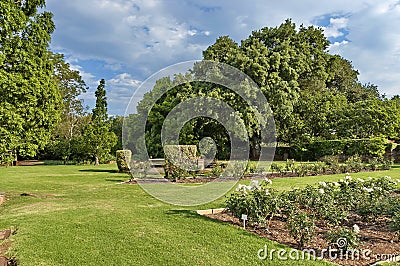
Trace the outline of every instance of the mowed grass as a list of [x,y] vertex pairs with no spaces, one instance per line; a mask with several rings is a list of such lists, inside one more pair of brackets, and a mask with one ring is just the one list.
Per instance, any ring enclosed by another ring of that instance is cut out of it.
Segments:
[[[180,207],[164,203],[147,194],[137,185],[123,185],[119,183],[130,178],[125,174],[115,173],[116,165],[97,166],[39,166],[0,168],[0,191],[5,192],[9,200],[0,207],[0,229],[17,228],[16,234],[12,236],[13,248],[11,255],[15,255],[21,265],[329,265],[322,261],[296,261],[260,260],[257,255],[258,250],[267,245],[269,250],[281,248],[286,246],[259,237],[240,228],[197,215],[194,210],[223,207],[225,198],[221,198],[207,205],[190,207]],[[321,180],[330,181],[341,179],[344,175],[274,179],[273,186],[278,189],[287,189],[313,184]],[[400,178],[400,168],[395,168],[389,171],[368,173],[351,174],[355,177],[379,176],[390,175],[394,178]],[[34,196],[21,196],[24,192]]]

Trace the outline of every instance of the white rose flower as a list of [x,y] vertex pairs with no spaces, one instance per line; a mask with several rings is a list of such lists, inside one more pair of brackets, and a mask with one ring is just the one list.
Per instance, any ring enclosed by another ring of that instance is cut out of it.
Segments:
[[324,181],[320,182],[319,181],[319,185],[324,186],[322,187],[327,187],[327,186],[326,182],[322,182]]
[[272,180],[270,180],[270,179],[266,177],[264,180],[266,183],[272,184]]
[[369,193],[371,193],[373,190],[373,188],[371,188],[363,187],[363,190]]
[[360,178],[358,178],[356,179],[360,182],[365,182],[365,180]]
[[319,191],[320,194],[324,194],[325,193],[324,189],[320,188]]
[[236,189],[236,191],[242,191],[244,188],[245,187],[247,186],[240,184],[239,184]]
[[248,190],[251,190],[255,188],[258,188],[256,189],[260,188],[258,181],[259,180],[253,180],[249,183],[251,184],[247,187],[251,188]]
[[360,229],[358,225],[356,224],[354,224],[353,227],[353,231],[358,234],[359,232],[360,234]]
[[246,193],[248,191],[252,190],[252,187],[251,186],[247,186],[245,185],[239,184],[237,188],[236,187],[236,191],[240,191]]

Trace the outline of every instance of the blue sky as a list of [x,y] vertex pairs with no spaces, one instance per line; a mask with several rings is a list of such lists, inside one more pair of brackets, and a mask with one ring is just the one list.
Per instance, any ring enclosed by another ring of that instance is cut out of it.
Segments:
[[370,82],[377,85],[381,93],[391,95],[400,94],[400,1],[359,1],[337,0],[333,1],[297,0],[210,1],[138,0],[47,0],[47,9],[53,13],[56,27],[51,46],[52,50],[65,54],[67,60],[75,69],[79,70],[90,89],[82,98],[92,109],[94,101],[94,92],[101,77],[106,79],[109,113],[113,115],[123,115],[126,107],[133,93],[143,80],[159,70],[175,63],[202,58],[202,52],[220,36],[228,35],[237,42],[248,37],[252,30],[256,30],[266,26],[271,27],[278,26],[287,18],[291,18],[297,24],[321,26],[332,44],[329,51],[333,54],[339,54],[351,61],[360,74],[360,79],[363,83]]

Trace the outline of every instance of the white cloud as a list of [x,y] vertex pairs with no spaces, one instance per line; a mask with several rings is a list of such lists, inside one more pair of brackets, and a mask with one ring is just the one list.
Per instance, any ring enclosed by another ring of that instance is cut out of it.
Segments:
[[108,104],[113,107],[109,113],[113,115],[120,114],[124,114],[126,107],[135,91],[141,83],[141,81],[134,79],[130,74],[126,73],[122,73],[106,81]]
[[394,26],[400,24],[400,9],[398,5],[394,5],[394,1],[387,1],[383,2],[377,2],[371,3],[357,12],[353,12],[349,18],[347,25],[348,34],[346,37],[350,43],[334,47],[335,52],[352,61],[355,68],[359,70],[360,74],[360,80],[364,83],[370,82],[376,84],[382,93],[393,95],[400,93],[400,77],[398,73],[400,69],[400,30]]
[[340,42],[335,41],[337,42],[332,43],[329,47],[329,51],[333,54],[339,54],[340,52],[343,48],[343,47],[349,43],[347,40],[344,40]]
[[330,25],[327,27],[322,27],[322,28],[324,31],[325,36],[329,38],[330,37],[336,38],[344,35],[344,33],[340,30],[346,29],[347,27],[348,19],[344,17],[340,17],[342,18],[330,18]]
[[110,86],[129,86],[134,88],[138,87],[141,83],[141,81],[133,79],[131,75],[127,73],[122,73],[113,78],[107,81]]

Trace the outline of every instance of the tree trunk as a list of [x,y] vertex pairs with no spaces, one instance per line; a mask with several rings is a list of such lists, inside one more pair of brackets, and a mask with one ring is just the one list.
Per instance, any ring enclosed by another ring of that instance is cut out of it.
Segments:
[[96,166],[99,165],[99,159],[98,155],[95,155],[95,164]]
[[250,159],[253,160],[258,160],[260,156],[261,148],[259,141],[260,142],[259,138],[258,138],[255,136],[254,135],[251,139],[250,150]]
[[14,160],[12,164],[12,166],[17,166],[18,164],[18,158],[17,151],[12,151],[14,154]]

